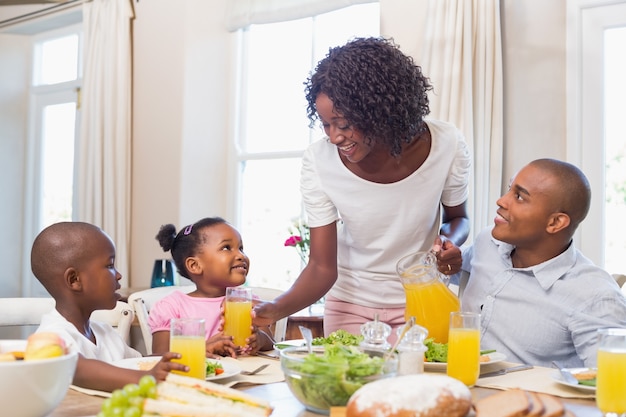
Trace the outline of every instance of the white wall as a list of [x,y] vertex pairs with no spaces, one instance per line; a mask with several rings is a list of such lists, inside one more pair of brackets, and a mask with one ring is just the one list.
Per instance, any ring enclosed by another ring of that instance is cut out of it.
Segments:
[[505,137],[504,154],[504,188],[508,185],[509,178],[530,161],[539,158],[548,157],[566,160],[566,0],[502,0],[502,23],[504,27],[503,39],[504,89],[504,133]]
[[[501,0],[501,13],[504,77],[504,137],[503,192],[508,183],[508,179],[521,167],[532,160],[542,157],[566,158],[566,108],[565,85],[566,57],[565,43],[566,31],[566,0]],[[414,37],[415,28],[425,24],[424,10],[428,8],[428,0],[415,0],[408,3],[402,0],[381,0],[381,30],[384,35],[393,37],[405,52],[415,56],[418,65],[421,47]]]
[[153,0],[135,3],[136,17],[134,25],[134,55],[133,156],[132,213],[130,278],[132,285],[137,287],[148,286],[154,259],[167,257],[154,238],[162,224],[173,223],[178,228],[208,216],[232,217],[226,212],[227,196],[229,122],[234,71],[233,65],[236,36],[223,30],[224,0],[186,0],[173,9],[171,1]]
[[[230,200],[232,187],[229,181],[229,168],[231,124],[237,38],[223,29],[224,10],[228,0],[189,0],[174,2],[163,0],[135,1],[134,43],[133,164],[130,281],[133,287],[149,286],[153,260],[165,256],[154,238],[161,224],[173,222],[178,228],[203,217],[217,215],[232,219]],[[504,183],[518,169],[532,159],[545,156],[565,158],[565,0],[501,0],[504,31],[505,99],[505,140]],[[25,138],[25,98],[5,95],[23,75],[11,74],[10,83],[5,76],[4,62],[0,61],[0,196],[0,228],[6,237],[0,241],[0,263],[4,268],[0,278],[0,295],[14,295],[15,282],[20,275],[19,250],[20,229],[15,219],[20,219],[23,184],[15,178],[23,178],[23,145]],[[382,34],[394,37],[403,49],[420,51],[411,36],[414,25],[422,25],[424,16],[418,12],[426,0],[381,0]],[[13,48],[7,45],[5,35],[0,35],[0,60],[8,60]]]
[[26,38],[16,35],[0,35],[0,232],[3,236],[0,240],[0,264],[2,268],[0,275],[0,294],[16,295],[21,293],[22,241],[22,224],[23,220],[25,153],[27,126],[27,92],[28,83],[27,70],[30,66],[30,57],[27,52],[29,43]]

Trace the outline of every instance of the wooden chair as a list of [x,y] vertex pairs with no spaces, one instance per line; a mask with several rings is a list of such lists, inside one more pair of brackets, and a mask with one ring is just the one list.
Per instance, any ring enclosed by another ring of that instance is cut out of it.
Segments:
[[[141,329],[142,336],[144,343],[147,355],[152,355],[152,333],[148,322],[149,312],[153,304],[158,300],[175,291],[181,291],[188,293],[196,289],[195,285],[184,285],[182,286],[176,286],[158,287],[140,291],[130,294],[128,298],[128,302],[133,308]],[[270,301],[282,294],[283,290],[261,287],[250,287],[254,295],[261,299]],[[284,341],[287,327],[287,318],[279,320],[275,325],[274,332],[274,340],[277,342]]]
[[612,274],[613,278],[615,279],[617,283],[620,287],[622,291],[622,292],[626,297],[626,275],[622,274]]
[[[53,298],[49,297],[18,297],[14,298],[0,298],[0,326],[38,326],[43,315],[52,310],[55,306],[55,302]],[[118,301],[116,307],[111,310],[97,310],[93,312],[91,319],[98,321],[107,323],[115,328],[122,338],[128,343],[130,334],[130,328],[134,318],[134,310],[126,303]]]

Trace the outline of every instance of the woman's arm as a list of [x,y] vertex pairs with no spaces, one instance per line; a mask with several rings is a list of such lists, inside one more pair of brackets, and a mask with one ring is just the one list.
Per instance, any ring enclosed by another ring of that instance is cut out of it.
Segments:
[[442,225],[440,229],[440,233],[457,246],[461,246],[466,241],[469,234],[469,219],[466,207],[466,202],[464,202],[458,206],[450,207],[443,205]]
[[443,206],[442,225],[440,229],[440,234],[435,241],[434,245],[440,245],[440,249],[437,254],[437,265],[440,272],[446,275],[452,275],[456,273],[460,270],[462,262],[461,252],[459,247],[466,241],[469,234],[469,220],[466,208],[466,201],[460,205],[452,207]]
[[290,289],[273,301],[261,303],[254,307],[254,315],[253,322],[255,326],[263,327],[300,310],[314,303],[328,292],[337,279],[337,233],[336,222],[324,226],[310,228],[310,254],[308,263]]

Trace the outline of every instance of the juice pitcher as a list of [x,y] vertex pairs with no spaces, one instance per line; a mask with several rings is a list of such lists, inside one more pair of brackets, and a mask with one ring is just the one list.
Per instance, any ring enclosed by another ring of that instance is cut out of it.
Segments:
[[416,317],[415,322],[428,330],[429,337],[440,343],[447,343],[448,339],[450,312],[460,310],[460,302],[457,296],[446,285],[447,279],[442,276],[437,269],[435,253],[430,252],[418,252],[401,258],[396,265],[397,272],[404,288],[406,297],[405,320],[412,316]]

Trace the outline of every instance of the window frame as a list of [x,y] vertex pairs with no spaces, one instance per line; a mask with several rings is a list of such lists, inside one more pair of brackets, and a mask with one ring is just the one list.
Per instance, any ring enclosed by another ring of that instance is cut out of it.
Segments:
[[[23,253],[30,253],[34,239],[44,226],[42,216],[43,205],[42,186],[42,156],[41,152],[43,136],[43,110],[50,105],[74,102],[80,105],[80,88],[82,84],[82,71],[83,41],[82,24],[79,23],[48,31],[42,32],[32,36],[30,46],[32,61],[28,92],[28,103],[25,189],[24,194],[24,230]],[[37,55],[39,45],[43,42],[72,34],[78,34],[78,79],[55,84],[34,85],[35,80],[38,79],[36,66],[40,64]],[[24,288],[23,293],[30,296],[48,296],[47,292],[39,282],[30,274],[30,256],[24,256],[22,265]],[[75,120],[74,153],[72,217],[74,221],[77,210],[77,160],[80,131],[80,112],[77,107]]]
[[[246,27],[238,30],[237,45],[237,67],[236,85],[234,89],[235,97],[233,111],[233,133],[231,141],[232,151],[230,162],[232,169],[233,177],[230,181],[229,202],[229,211],[233,223],[242,233],[245,247],[246,245],[246,232],[242,229],[244,220],[242,207],[244,198],[242,194],[244,186],[244,169],[246,161],[265,161],[291,159],[301,159],[308,145],[323,136],[316,125],[308,128],[309,136],[308,141],[303,148],[290,150],[256,151],[247,151],[245,141],[247,137],[246,124],[248,107],[247,94],[248,86],[247,59],[251,33]],[[315,23],[316,16],[312,16],[313,24],[310,42],[311,52],[309,67],[311,72],[321,57],[316,56],[316,41],[325,34]],[[299,189],[297,197],[300,207],[300,213],[294,213],[294,216],[304,217],[304,209]],[[286,218],[284,234],[286,240],[289,236],[288,228],[290,219]],[[299,258],[296,251],[292,248],[285,248],[279,247],[277,251],[284,249],[293,251],[293,257]],[[250,277],[253,285],[262,285],[254,281],[256,275],[253,271]],[[289,278],[296,279],[290,275],[296,271],[288,271]],[[299,171],[292,174],[299,176]],[[376,3],[378,8],[380,12],[380,5]],[[251,259],[252,265],[255,260]],[[380,16],[378,21],[380,25]]]
[[[598,266],[605,268],[605,245],[597,242],[605,242],[605,231],[606,223],[604,206],[606,199],[605,187],[604,128],[604,101],[603,48],[598,46],[603,44],[603,37],[601,33],[604,29],[626,24],[626,0],[575,0],[567,3],[567,92],[566,96],[567,110],[567,160],[580,167],[588,178],[592,192],[591,208],[587,217],[578,228],[574,239],[577,247]],[[611,273],[620,273],[623,271],[607,271]],[[597,138],[601,141],[599,145]]]

